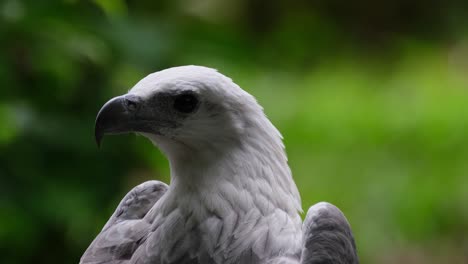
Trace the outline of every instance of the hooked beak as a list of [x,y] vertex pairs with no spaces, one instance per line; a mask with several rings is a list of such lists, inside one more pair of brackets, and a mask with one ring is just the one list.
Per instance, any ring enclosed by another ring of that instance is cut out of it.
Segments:
[[139,114],[142,101],[140,97],[133,95],[122,95],[114,98],[108,101],[101,109],[96,117],[95,126],[95,136],[96,142],[99,147],[103,137],[106,134],[119,134],[144,130],[142,125],[143,121],[140,114]]

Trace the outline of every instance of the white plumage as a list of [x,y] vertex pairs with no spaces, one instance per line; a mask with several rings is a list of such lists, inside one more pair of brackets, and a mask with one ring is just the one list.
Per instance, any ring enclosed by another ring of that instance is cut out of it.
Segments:
[[[153,180],[149,185],[155,193],[151,199],[140,185],[124,198],[113,217],[84,254],[81,263],[279,263],[299,263],[305,244],[300,216],[301,208],[299,193],[291,175],[280,134],[267,118],[254,98],[226,77],[213,69],[197,66],[182,66],[151,74],[135,85],[128,94],[113,99],[102,108],[96,120],[96,137],[99,143],[104,134],[132,132],[142,134],[159,147],[169,160],[171,171],[171,182],[169,187]],[[128,208],[141,208],[140,217],[118,220],[114,220],[127,209],[122,209],[123,203]],[[139,197],[138,193],[145,193],[145,199],[133,199],[126,202],[127,197]],[[350,240],[354,250],[354,241],[350,232],[344,238]],[[303,258],[302,263],[329,263],[325,262],[308,262]],[[354,262],[328,262],[333,263],[357,263],[357,256]],[[333,224],[325,228],[335,230]],[[349,230],[345,217],[337,216],[342,218]],[[311,218],[310,224],[317,218]],[[150,199],[152,206],[147,206]]]

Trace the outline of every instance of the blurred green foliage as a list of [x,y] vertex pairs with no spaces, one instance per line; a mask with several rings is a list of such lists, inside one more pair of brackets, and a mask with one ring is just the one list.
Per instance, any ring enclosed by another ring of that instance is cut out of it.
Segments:
[[467,263],[468,256],[468,3],[461,1],[352,1],[230,1],[202,0],[152,1],[94,0],[38,1],[5,0],[0,3],[0,230],[0,263],[75,263],[110,215],[122,196],[133,186],[148,179],[170,180],[168,165],[160,152],[144,139],[132,135],[106,138],[101,151],[95,146],[93,136],[94,117],[102,104],[111,97],[123,93],[146,74],[172,66],[194,64],[217,68],[259,99],[275,125],[283,132],[294,176],[301,192],[305,209],[321,200],[327,200],[341,207],[352,224],[363,263]]

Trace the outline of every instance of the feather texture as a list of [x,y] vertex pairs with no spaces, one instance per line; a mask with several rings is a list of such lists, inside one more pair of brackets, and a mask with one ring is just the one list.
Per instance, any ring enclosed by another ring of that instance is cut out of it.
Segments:
[[349,224],[346,218],[340,210],[335,206],[329,203],[321,202],[311,207],[304,222],[304,245],[301,263],[306,264],[358,264],[359,262],[356,251],[355,241]]
[[[263,110],[253,97],[238,86],[229,78],[212,69],[196,66],[185,66],[166,70],[149,75],[128,92],[131,98],[138,98],[139,108],[146,109],[144,121],[149,123],[138,126],[143,130],[137,132],[148,138],[163,151],[171,165],[171,183],[169,187],[159,182],[148,182],[134,188],[122,201],[113,215],[82,257],[81,263],[144,264],[201,263],[239,263],[254,264],[258,263],[283,264],[299,263],[303,254],[303,263],[319,263],[307,261],[315,258],[314,243],[323,241],[315,239],[321,216],[330,219],[331,214],[309,213],[305,225],[306,239],[303,245],[303,233],[300,215],[302,211],[300,197],[288,166],[281,135],[264,114]],[[199,104],[193,113],[179,113],[171,107],[171,98],[187,92],[195,96]],[[120,104],[115,109],[126,109]],[[337,224],[343,224],[339,217]],[[114,120],[106,124],[116,124]]]
[[82,257],[80,263],[86,264],[117,263],[124,263],[131,257],[142,241],[147,235],[151,225],[143,219],[146,214],[167,190],[167,185],[158,181],[147,181],[133,188],[122,200],[113,214],[104,227],[101,232],[90,245]]

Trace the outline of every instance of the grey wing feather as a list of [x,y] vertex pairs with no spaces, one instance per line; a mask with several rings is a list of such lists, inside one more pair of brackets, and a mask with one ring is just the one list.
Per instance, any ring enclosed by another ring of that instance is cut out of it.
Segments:
[[349,224],[343,213],[335,206],[329,203],[322,202],[314,205],[309,210],[303,225],[304,238],[303,243],[303,249],[301,259],[302,264],[359,264],[354,238]]
[[85,252],[81,259],[80,264],[123,264],[128,262],[134,252],[146,237],[150,230],[150,224],[143,219],[143,218],[168,189],[167,185],[158,181],[147,181],[133,188],[122,200],[115,211],[106,224]]

